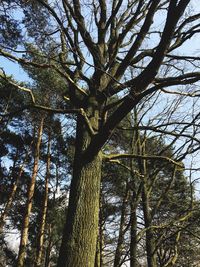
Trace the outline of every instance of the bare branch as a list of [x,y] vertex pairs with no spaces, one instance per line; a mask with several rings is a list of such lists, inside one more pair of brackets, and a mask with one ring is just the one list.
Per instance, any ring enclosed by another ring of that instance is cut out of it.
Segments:
[[110,155],[104,154],[105,159],[110,160],[114,160],[128,158],[142,159],[147,160],[163,160],[173,164],[176,165],[182,169],[183,168],[183,164],[176,161],[170,158],[163,156],[158,156],[144,155],[128,154],[108,154]]

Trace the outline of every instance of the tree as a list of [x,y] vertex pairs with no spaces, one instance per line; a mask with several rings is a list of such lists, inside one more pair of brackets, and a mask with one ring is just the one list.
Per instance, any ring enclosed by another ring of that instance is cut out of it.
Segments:
[[[162,133],[159,135],[151,132],[149,137],[146,131],[147,127],[139,125],[143,123],[143,115],[136,114],[136,110],[140,110],[139,105],[135,111],[135,118],[127,124],[120,125],[117,131],[117,135],[111,139],[109,145],[113,144],[113,148],[108,148],[114,152],[110,162],[116,164],[111,167],[107,166],[103,173],[103,194],[104,200],[102,204],[103,214],[103,221],[105,238],[104,251],[103,251],[105,266],[121,266],[126,261],[130,261],[130,266],[138,266],[143,261],[150,266],[170,266],[171,263],[175,264],[178,259],[181,248],[182,238],[190,228],[188,224],[188,218],[193,218],[192,213],[196,210],[196,205],[192,205],[194,196],[193,187],[190,183],[189,179],[183,173],[183,166],[180,162],[174,165],[177,155],[174,149],[174,140],[167,144],[164,143]],[[124,159],[123,155],[115,155],[117,150],[124,151],[126,157],[130,156],[129,160]],[[106,260],[106,253],[110,256]],[[137,115],[141,120],[137,119]],[[112,254],[114,254],[114,260]]]
[[40,147],[42,139],[43,128],[44,124],[44,117],[42,117],[40,122],[38,126],[37,135],[37,140],[35,145],[34,158],[34,162],[32,174],[30,183],[27,194],[28,194],[26,202],[25,213],[23,217],[23,225],[21,230],[21,234],[20,245],[19,250],[17,263],[17,267],[20,267],[24,265],[24,260],[26,253],[26,248],[28,240],[28,234],[29,226],[30,214],[32,209],[33,197],[35,189],[36,179],[38,171],[39,163]]
[[[20,56],[21,51],[15,50],[7,43],[2,40],[0,55],[21,64],[41,69],[52,69],[66,81],[66,89],[64,97],[69,103],[66,109],[56,103],[51,106],[40,106],[40,96],[34,95],[34,91],[24,87],[8,78],[2,70],[1,79],[9,81],[15,88],[30,93],[31,104],[22,108],[40,109],[48,112],[76,114],[76,132],[75,153],[73,165],[73,174],[66,223],[63,234],[63,239],[57,266],[94,266],[97,239],[101,170],[103,156],[103,148],[117,126],[125,117],[144,97],[175,85],[180,89],[182,85],[198,83],[200,76],[194,63],[195,71],[183,71],[190,68],[190,63],[197,62],[198,58],[189,54],[179,55],[180,48],[192,37],[198,35],[199,29],[199,13],[189,12],[193,1],[189,0],[176,0],[166,1],[162,0],[148,1],[112,1],[107,3],[103,0],[98,2],[92,1],[87,4],[83,1],[76,0],[72,1],[52,2],[40,0],[34,1],[17,1],[13,1],[18,9],[25,14],[25,20],[19,22],[23,27],[23,33],[27,32],[24,42],[32,42],[40,52],[41,61],[27,58],[28,51],[27,46],[23,46],[25,57]],[[134,78],[130,77],[128,73],[129,68],[133,68]],[[1,1],[4,8],[8,8],[9,1]],[[161,26],[158,22],[160,16],[164,19]],[[177,68],[175,64],[178,59],[181,65]],[[115,95],[119,95],[119,99],[115,101]],[[179,93],[188,94],[184,90]],[[12,7],[7,10],[12,12]]]

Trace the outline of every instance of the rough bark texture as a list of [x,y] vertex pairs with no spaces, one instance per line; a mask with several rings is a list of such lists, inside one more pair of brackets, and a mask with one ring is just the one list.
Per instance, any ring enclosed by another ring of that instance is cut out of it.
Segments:
[[74,177],[72,181],[71,188],[67,223],[66,223],[63,243],[62,243],[58,265],[60,267],[94,267],[95,257],[95,252],[98,230],[99,197],[101,172],[101,158],[99,154],[92,162],[81,164],[81,162],[76,162],[75,164]]
[[103,267],[103,245],[104,241],[103,224],[104,224],[103,219],[102,201],[102,191],[101,189],[100,195],[100,199],[99,206],[100,204],[99,217],[99,224],[98,235],[96,251],[95,262],[95,267]]
[[104,227],[103,214],[102,201],[103,197],[102,196],[102,192],[101,195],[100,204],[100,208],[99,217],[100,215],[99,222],[99,246],[100,262],[100,267],[103,267],[104,265],[103,249],[104,245]]
[[95,262],[94,267],[100,267],[101,266],[100,259],[100,255],[101,257],[100,252],[100,242],[99,238],[100,238],[98,234],[96,249],[95,260]]
[[[79,117],[77,124],[77,134],[75,148],[75,153],[73,169],[73,175],[71,185],[67,218],[65,227],[64,228],[63,238],[58,261],[58,267],[94,267],[98,232],[99,203],[102,159],[101,152],[91,158],[84,157],[84,153],[88,146],[91,140],[91,135],[82,117]],[[98,111],[92,108],[88,111],[88,115],[92,127],[98,129],[98,119],[99,121]]]
[[35,187],[36,178],[38,170],[39,158],[40,147],[42,136],[44,119],[42,118],[39,126],[38,133],[37,142],[35,150],[34,161],[33,171],[30,184],[28,191],[28,195],[26,203],[25,213],[23,219],[23,223],[21,233],[20,245],[19,250],[17,262],[17,267],[23,267],[26,253],[26,248],[28,240],[28,239],[29,220],[32,207],[33,198]]

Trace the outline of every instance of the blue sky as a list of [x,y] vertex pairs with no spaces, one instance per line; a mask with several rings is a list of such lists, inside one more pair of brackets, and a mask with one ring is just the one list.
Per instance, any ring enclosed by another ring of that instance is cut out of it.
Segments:
[[0,57],[0,67],[3,67],[6,73],[6,74],[11,75],[15,76],[13,77],[20,81],[28,81],[29,79],[27,75],[20,66],[20,65],[13,62],[1,56]]

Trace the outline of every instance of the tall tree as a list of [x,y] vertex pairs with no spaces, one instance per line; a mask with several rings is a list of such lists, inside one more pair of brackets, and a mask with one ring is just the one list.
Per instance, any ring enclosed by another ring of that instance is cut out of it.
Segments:
[[51,146],[51,130],[49,130],[48,144],[47,153],[46,171],[45,180],[45,184],[44,197],[42,205],[42,210],[41,215],[39,232],[38,233],[37,250],[35,262],[35,266],[41,266],[42,259],[44,246],[44,234],[45,230],[47,213],[48,197],[48,193],[49,187],[48,189],[50,173],[51,153],[51,150],[50,152]]
[[[76,0],[72,1],[21,1],[16,0],[14,2],[25,18],[19,22],[23,27],[23,33],[27,33],[23,42],[34,42],[34,45],[42,51],[40,55],[41,61],[21,56],[21,50],[14,50],[3,39],[0,51],[0,55],[24,65],[44,69],[52,69],[66,81],[66,88],[64,98],[69,102],[67,110],[56,103],[46,107],[41,105],[40,96],[34,95],[34,91],[10,80],[9,81],[15,88],[30,93],[31,104],[23,108],[34,108],[51,112],[76,114],[76,136],[74,161],[68,211],[57,267],[70,266],[94,266],[96,245],[97,241],[101,169],[103,157],[103,148],[116,127],[135,106],[146,96],[163,89],[174,85],[179,86],[199,82],[200,76],[197,71],[184,71],[183,66],[190,68],[190,62],[199,59],[187,53],[183,56],[179,55],[180,48],[191,38],[199,33],[199,26],[198,21],[200,13],[190,12],[193,0],[185,0],[125,1],[92,1],[87,4],[83,1]],[[133,68],[135,77],[131,78],[127,72],[129,68]],[[174,64],[178,58],[183,63],[178,69]],[[3,70],[0,74],[1,79],[8,80]],[[10,1],[3,1],[4,7],[8,7]],[[120,99],[115,102],[113,96],[119,95]],[[164,18],[162,24],[158,23],[160,17]],[[47,52],[47,42],[51,43]],[[30,53],[24,45],[25,53]]]
[[21,231],[20,247],[19,248],[17,263],[17,267],[19,267],[24,266],[24,262],[26,254],[26,248],[28,240],[28,234],[29,226],[30,214],[32,209],[33,197],[35,189],[36,179],[38,171],[40,152],[40,147],[42,139],[43,128],[44,124],[44,117],[42,117],[38,126],[36,142],[35,146],[34,157],[34,161],[32,175],[30,183],[27,194],[27,198],[26,202],[25,213],[23,219],[23,223]]

